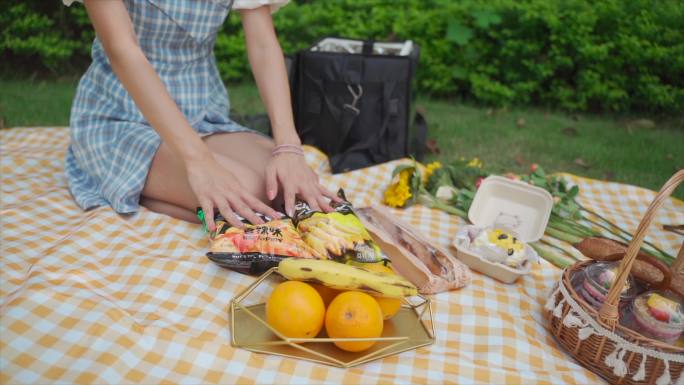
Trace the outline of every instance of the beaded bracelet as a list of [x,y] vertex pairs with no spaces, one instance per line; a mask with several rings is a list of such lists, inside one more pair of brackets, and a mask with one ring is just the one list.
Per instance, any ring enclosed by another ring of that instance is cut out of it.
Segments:
[[278,154],[285,153],[292,153],[304,156],[304,152],[301,146],[297,145],[287,144],[283,144],[277,146],[273,148],[271,155],[274,156]]

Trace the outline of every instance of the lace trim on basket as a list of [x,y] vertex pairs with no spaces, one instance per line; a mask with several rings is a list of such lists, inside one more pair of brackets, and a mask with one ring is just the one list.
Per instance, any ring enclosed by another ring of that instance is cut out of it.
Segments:
[[[656,385],[666,385],[671,383],[671,379],[669,367],[671,362],[684,363],[684,355],[667,353],[648,349],[628,341],[617,334],[603,327],[580,306],[571,296],[564,285],[560,283],[554,288],[545,305],[545,309],[552,312],[553,317],[561,319],[562,315],[563,304],[568,303],[571,309],[562,320],[563,325],[569,328],[579,328],[578,337],[582,341],[594,334],[606,337],[613,341],[617,348],[606,357],[605,363],[608,367],[613,368],[613,374],[619,377],[623,377],[628,374],[628,367],[624,360],[626,353],[631,352],[641,354],[642,358],[639,369],[631,378],[635,381],[641,381],[645,379],[646,372],[645,367],[646,361],[649,356],[665,361],[663,373],[656,381]],[[684,385],[684,372],[676,380],[675,385]],[[557,305],[555,301],[559,292],[562,296]]]

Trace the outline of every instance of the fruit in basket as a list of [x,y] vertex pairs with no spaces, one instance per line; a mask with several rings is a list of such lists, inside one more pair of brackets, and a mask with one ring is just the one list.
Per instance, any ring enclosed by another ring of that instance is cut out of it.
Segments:
[[266,302],[266,316],[268,324],[286,337],[295,338],[313,338],[319,333],[323,326],[325,317],[325,306],[323,300],[316,290],[307,283],[296,281],[286,281],[277,285]]
[[278,272],[289,280],[308,281],[321,284],[339,290],[357,290],[384,297],[401,298],[408,296],[417,295],[417,289],[412,283],[400,276],[383,272],[374,272],[361,267],[349,265],[329,260],[320,260],[296,258],[289,258],[279,262]]
[[[375,297],[383,313],[383,316],[385,320],[392,318],[399,310],[401,308],[402,300],[398,298]],[[387,266],[383,263],[375,263],[371,264],[367,264],[365,268],[372,271],[382,272],[390,274],[396,274],[391,268]]]
[[[331,338],[377,338],[382,335],[383,327],[383,316],[382,311],[376,300],[371,296],[365,293],[356,291],[347,291],[336,296],[330,304],[326,313],[325,321],[325,325],[327,333]],[[333,343],[340,349],[351,352],[358,352],[366,350],[375,345],[376,341],[361,341],[355,342],[337,341]]]
[[317,291],[323,300],[324,304],[325,304],[326,308],[330,303],[340,292],[340,291],[323,285],[311,283],[310,285]]

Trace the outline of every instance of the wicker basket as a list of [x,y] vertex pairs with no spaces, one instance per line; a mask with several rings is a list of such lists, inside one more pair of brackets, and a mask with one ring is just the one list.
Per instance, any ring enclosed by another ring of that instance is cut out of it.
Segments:
[[[596,261],[584,261],[576,263],[565,270],[559,283],[545,306],[548,326],[560,345],[581,364],[615,384],[649,384],[664,385],[669,384],[684,385],[684,349],[646,337],[619,324],[618,305],[623,286],[630,272],[649,226],[657,210],[684,179],[684,170],[679,170],[663,187],[652,202],[644,216],[620,264],[614,284],[608,293],[605,302],[600,310],[595,310],[576,293],[571,283],[571,276]],[[684,264],[684,243],[672,268],[680,269]],[[670,273],[668,269],[663,284],[670,279]]]

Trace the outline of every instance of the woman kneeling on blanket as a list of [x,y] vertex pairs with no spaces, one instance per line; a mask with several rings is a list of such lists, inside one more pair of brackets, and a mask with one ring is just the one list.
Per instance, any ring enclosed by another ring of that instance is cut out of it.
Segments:
[[[297,196],[316,209],[331,210],[327,198],[336,199],[332,193],[321,186],[315,173],[307,166],[293,122],[289,88],[282,52],[272,24],[271,12],[288,0],[85,0],[85,6],[97,34],[92,50],[92,63],[80,81],[71,112],[71,141],[66,160],[66,173],[71,193],[82,208],[86,209],[109,204],[119,213],[135,213],[141,204],[152,210],[190,221],[197,221],[193,210],[200,205],[207,214],[207,224],[211,231],[215,227],[212,214],[216,208],[234,226],[243,226],[236,214],[253,223],[262,223],[256,212],[273,217],[281,216],[271,207],[283,207],[290,216]],[[231,8],[240,9],[250,64],[273,128],[275,143],[269,138],[230,120],[228,95],[217,70],[213,49],[217,33]],[[68,5],[75,0],[62,0]]]

